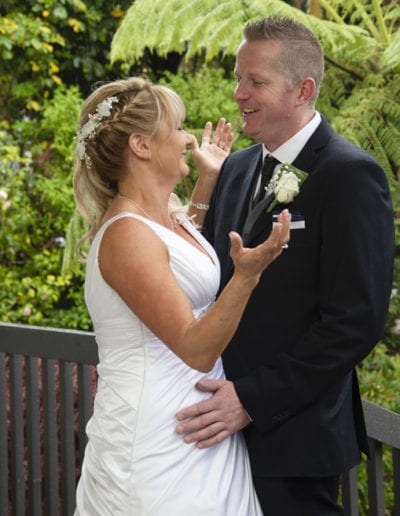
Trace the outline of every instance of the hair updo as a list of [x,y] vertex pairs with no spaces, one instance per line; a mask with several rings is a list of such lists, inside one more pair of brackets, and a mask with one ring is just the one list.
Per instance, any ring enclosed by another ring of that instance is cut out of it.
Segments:
[[73,183],[75,197],[78,209],[82,216],[89,221],[89,231],[80,243],[86,240],[91,241],[98,229],[99,224],[104,214],[118,190],[118,183],[127,173],[126,164],[128,141],[131,134],[135,133],[157,138],[162,123],[166,123],[168,128],[174,128],[181,124],[185,116],[185,110],[182,100],[174,91],[167,87],[155,84],[143,78],[134,77],[103,84],[90,94],[82,106],[79,124],[75,160],[75,171]]

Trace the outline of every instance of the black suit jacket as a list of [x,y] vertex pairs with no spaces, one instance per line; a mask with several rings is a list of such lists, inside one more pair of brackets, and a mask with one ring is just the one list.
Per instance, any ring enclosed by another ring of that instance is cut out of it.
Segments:
[[[360,461],[360,449],[366,451],[367,443],[355,367],[372,349],[382,335],[391,291],[394,250],[393,212],[385,173],[370,155],[337,135],[324,118],[293,164],[309,174],[299,193],[288,207],[306,226],[292,231],[289,246],[264,272],[250,299],[237,331],[223,355],[224,366],[228,378],[234,381],[236,392],[253,421],[245,431],[253,472],[259,476],[323,476],[340,474]],[[205,234],[215,248],[221,262],[223,287],[231,276],[233,267],[229,254],[229,230],[241,233],[246,246],[253,247],[265,239],[271,230],[272,214],[266,211],[268,199],[253,214],[248,213],[251,195],[261,157],[261,143],[229,155],[222,168],[205,223]],[[287,206],[279,205],[274,210],[279,211]]]

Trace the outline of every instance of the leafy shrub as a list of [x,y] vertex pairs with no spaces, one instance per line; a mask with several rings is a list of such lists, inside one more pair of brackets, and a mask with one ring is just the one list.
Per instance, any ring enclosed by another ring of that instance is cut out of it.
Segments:
[[83,272],[81,268],[64,275],[61,269],[68,225],[74,211],[74,202],[72,190],[73,154],[74,137],[81,100],[77,88],[60,88],[53,100],[45,107],[40,123],[27,119],[16,122],[13,127],[14,138],[5,132],[0,133],[2,141],[3,155],[0,164],[0,185],[2,193],[0,197],[0,279],[3,287],[0,293],[0,320],[56,327],[91,329],[91,323],[83,302],[82,290]]

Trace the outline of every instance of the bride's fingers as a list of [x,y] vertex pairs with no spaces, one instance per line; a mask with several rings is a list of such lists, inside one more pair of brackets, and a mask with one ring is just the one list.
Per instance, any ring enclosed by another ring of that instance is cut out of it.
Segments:
[[208,121],[205,125],[205,127],[202,136],[202,144],[209,144],[210,140],[211,133],[212,129],[212,123]]
[[226,128],[228,128],[224,146],[224,150],[228,153],[229,153],[233,144],[234,139],[234,135],[232,131],[231,130],[231,124],[227,124]]
[[217,145],[220,146],[220,144],[224,130],[226,123],[226,121],[224,117],[220,118],[218,122],[213,136],[211,142],[212,143]]
[[218,123],[217,128],[212,139],[212,143],[216,145],[223,150],[229,154],[234,138],[232,131],[232,125],[223,118],[221,118]]
[[232,127],[230,123],[226,123],[223,129],[220,139],[218,143],[218,146],[224,150],[229,153],[233,143],[234,136],[232,132]]

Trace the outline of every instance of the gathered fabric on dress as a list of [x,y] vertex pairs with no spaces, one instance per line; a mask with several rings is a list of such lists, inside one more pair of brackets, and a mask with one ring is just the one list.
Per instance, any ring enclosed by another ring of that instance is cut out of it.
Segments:
[[76,516],[262,516],[252,484],[249,463],[243,437],[239,433],[208,449],[200,450],[193,444],[185,444],[181,435],[176,434],[176,413],[181,409],[206,398],[210,395],[200,392],[195,385],[202,378],[225,379],[221,358],[209,373],[200,372],[189,367],[149,330],[102,277],[98,263],[99,246],[105,230],[116,220],[122,217],[133,217],[149,225],[169,249],[171,269],[189,300],[196,318],[201,317],[214,301],[219,286],[220,272],[218,259],[213,249],[188,219],[182,223],[205,249],[204,253],[173,232],[151,220],[129,212],[124,212],[107,221],[95,236],[88,256],[85,287],[85,300],[93,322],[99,354],[98,383],[93,415],[87,425],[88,441],[77,491]]

